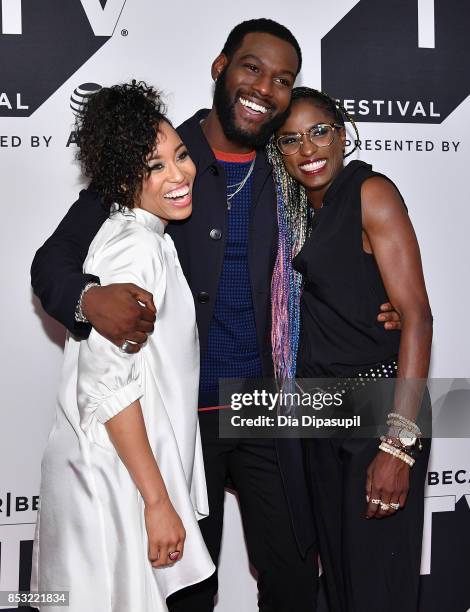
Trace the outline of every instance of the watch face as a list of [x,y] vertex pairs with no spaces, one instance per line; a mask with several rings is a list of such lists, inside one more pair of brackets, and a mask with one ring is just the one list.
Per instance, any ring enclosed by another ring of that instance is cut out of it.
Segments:
[[405,447],[409,447],[413,446],[416,442],[417,438],[410,432],[406,430],[402,430],[400,433],[399,438],[401,444]]

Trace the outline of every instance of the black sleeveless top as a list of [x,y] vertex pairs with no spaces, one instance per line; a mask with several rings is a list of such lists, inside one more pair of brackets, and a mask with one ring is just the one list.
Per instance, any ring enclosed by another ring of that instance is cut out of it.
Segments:
[[375,364],[386,362],[397,356],[401,332],[385,330],[382,323],[376,321],[380,305],[388,300],[374,256],[364,252],[362,242],[361,189],[363,181],[374,176],[382,176],[372,171],[372,166],[360,161],[352,161],[339,174],[326,192],[322,208],[313,217],[311,234],[293,262],[294,268],[303,274],[305,284],[301,300],[301,325],[297,367],[297,377],[349,376]]

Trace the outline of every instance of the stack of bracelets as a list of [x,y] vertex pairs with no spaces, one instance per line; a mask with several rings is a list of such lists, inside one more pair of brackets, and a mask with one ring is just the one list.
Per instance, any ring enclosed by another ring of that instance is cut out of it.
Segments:
[[380,441],[379,449],[386,453],[396,457],[408,464],[411,468],[414,464],[415,446],[417,441],[419,450],[422,450],[421,438],[422,434],[418,426],[412,421],[397,413],[393,412],[388,414],[386,422],[390,429],[387,436],[381,436]]

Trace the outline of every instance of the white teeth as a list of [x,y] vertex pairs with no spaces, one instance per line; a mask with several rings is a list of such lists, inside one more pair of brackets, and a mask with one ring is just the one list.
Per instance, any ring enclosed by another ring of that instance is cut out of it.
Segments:
[[316,161],[305,164],[300,165],[300,169],[307,171],[314,171],[319,169],[325,166],[327,160],[320,160]]
[[186,196],[189,192],[189,188],[190,187],[186,186],[185,187],[175,190],[172,191],[164,195],[165,198],[173,199],[180,198]]
[[268,109],[265,107],[255,103],[247,99],[240,97],[239,100],[242,105],[258,112],[262,113],[266,113]]

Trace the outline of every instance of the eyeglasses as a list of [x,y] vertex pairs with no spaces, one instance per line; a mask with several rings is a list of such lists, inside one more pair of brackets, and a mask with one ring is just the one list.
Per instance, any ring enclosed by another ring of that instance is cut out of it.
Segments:
[[328,146],[333,142],[335,135],[335,130],[345,127],[341,125],[333,123],[321,123],[315,125],[306,132],[282,135],[276,141],[277,146],[281,154],[286,156],[296,154],[300,149],[303,143],[303,137],[307,135],[311,143],[318,147],[324,147]]

